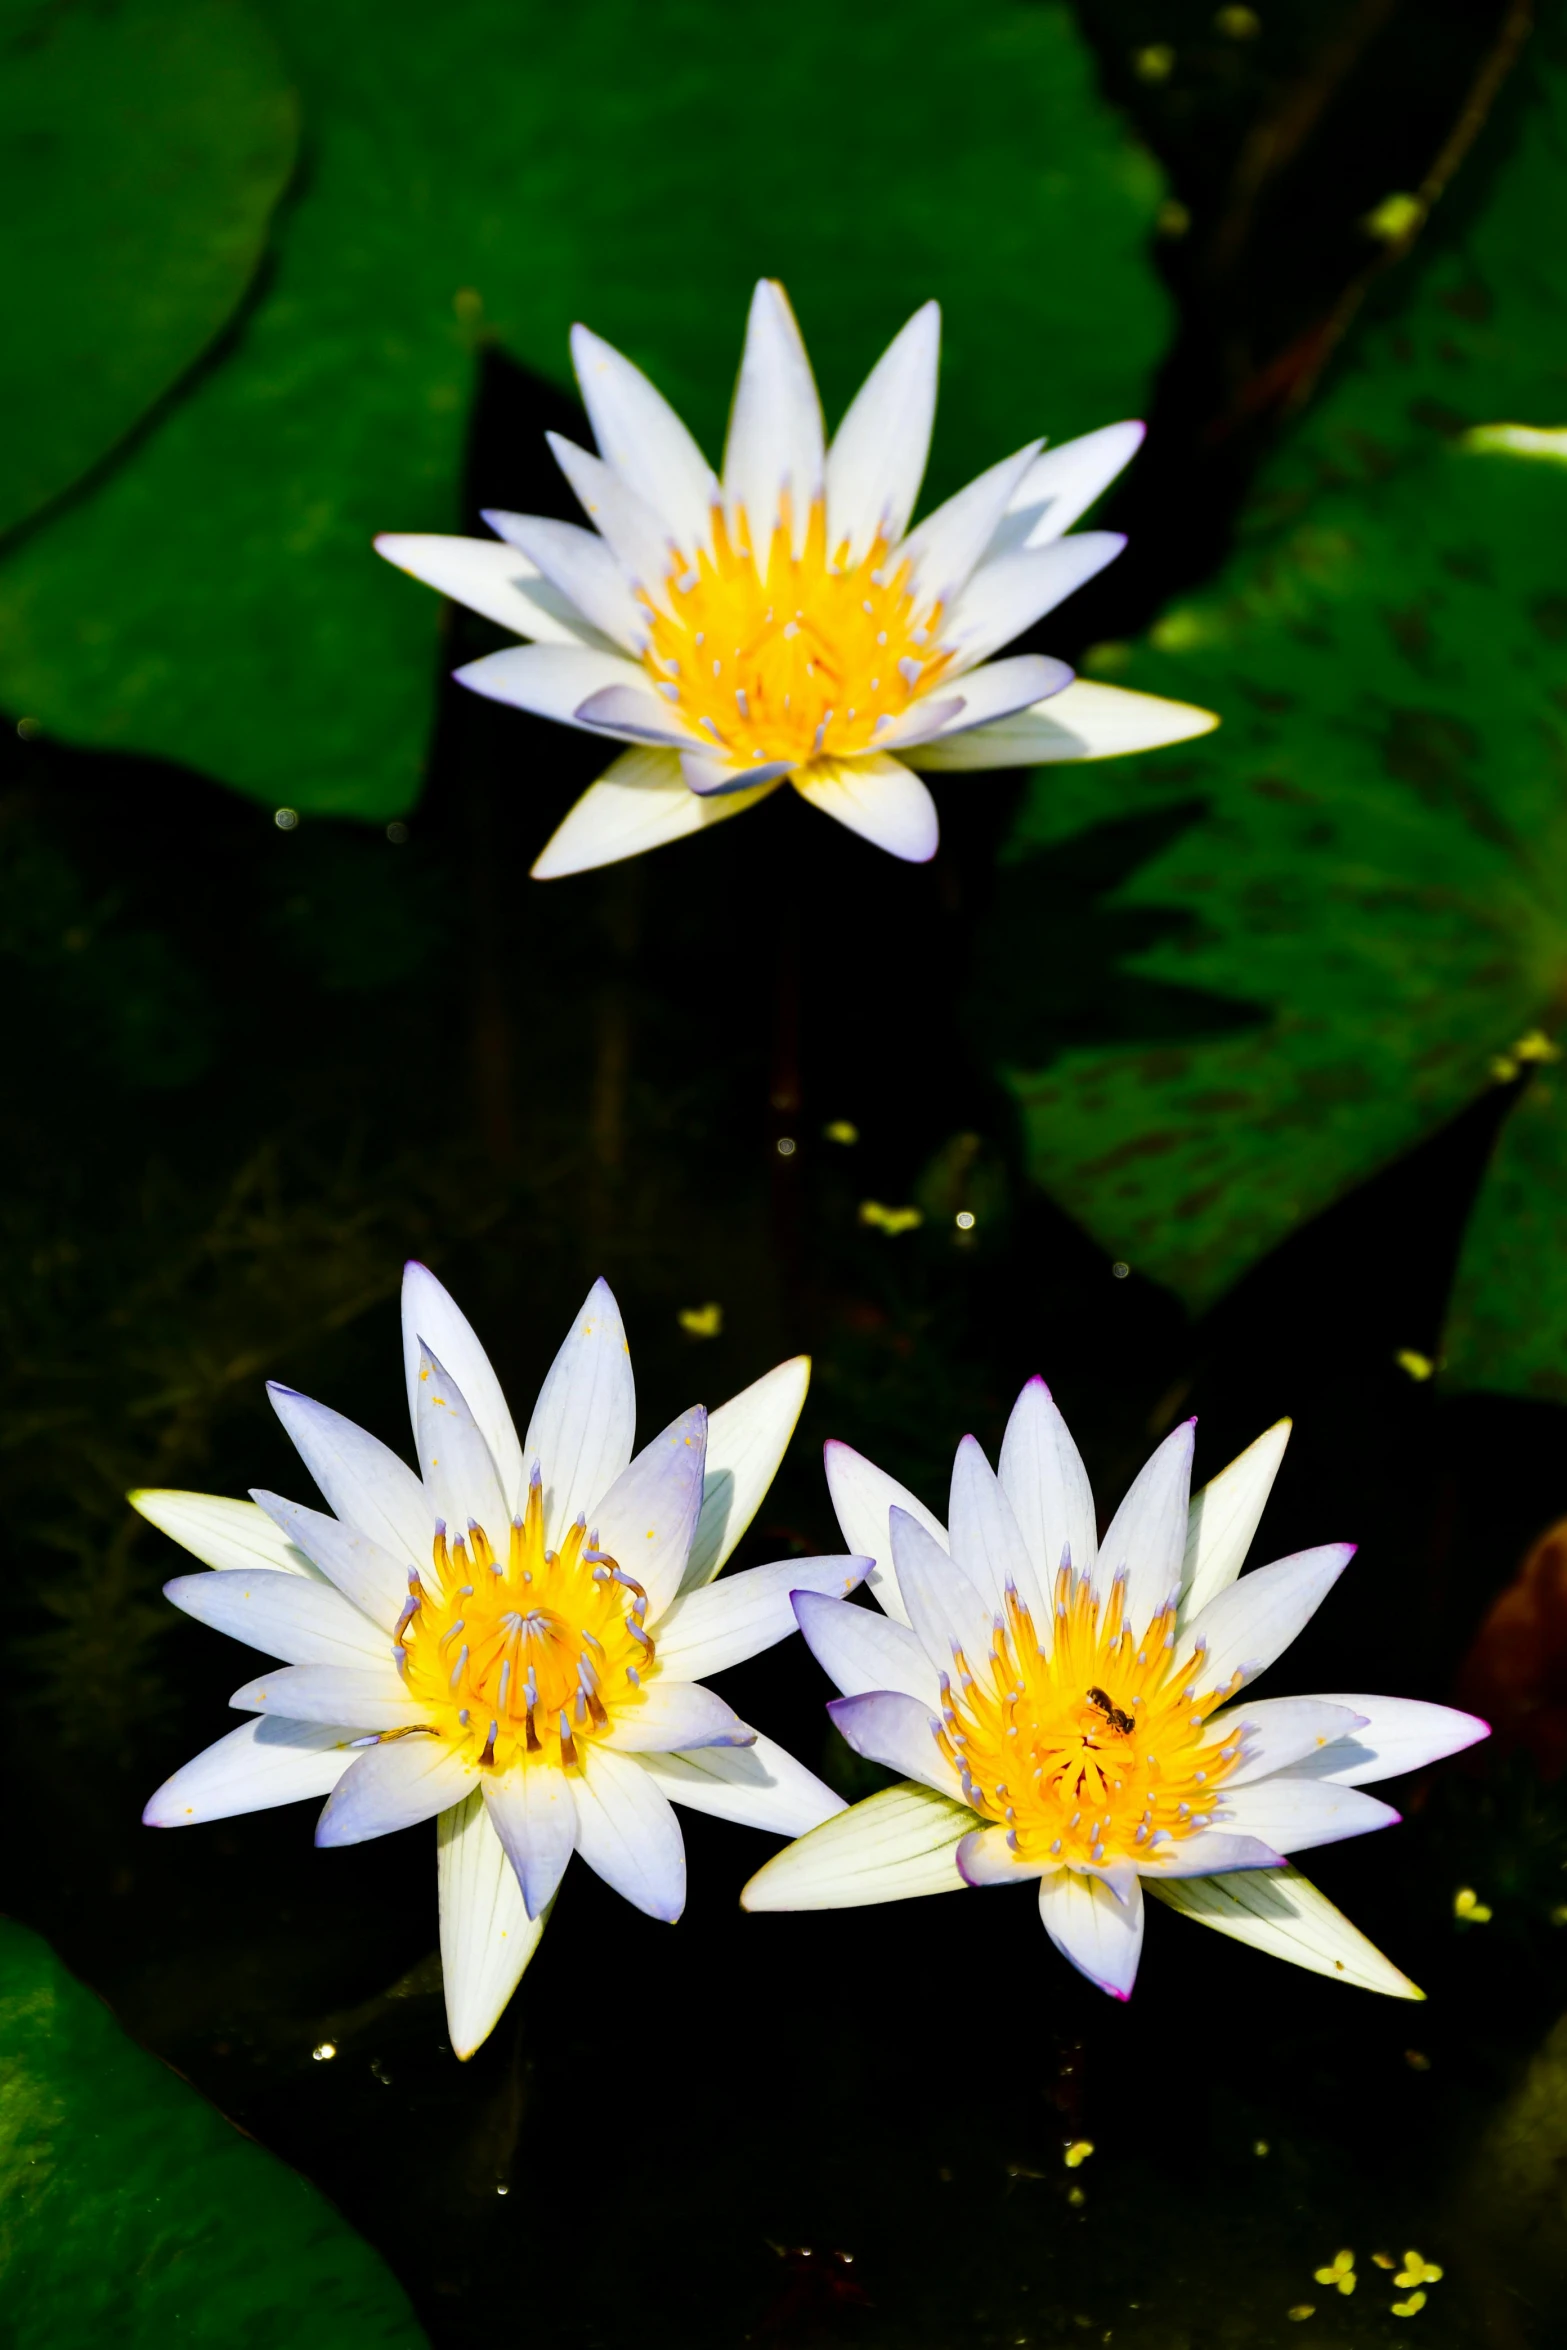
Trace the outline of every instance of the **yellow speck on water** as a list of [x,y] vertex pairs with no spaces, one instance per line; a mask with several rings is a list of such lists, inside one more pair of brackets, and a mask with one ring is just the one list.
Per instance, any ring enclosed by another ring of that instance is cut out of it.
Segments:
[[922,1211],[915,1206],[889,1207],[877,1201],[868,1200],[861,1203],[858,1212],[858,1220],[862,1225],[883,1231],[889,1236],[895,1236],[920,1227],[924,1220]]
[[825,1139],[846,1147],[856,1144],[859,1139],[859,1130],[849,1120],[834,1120],[826,1125],[823,1130]]
[[337,2051],[336,2044],[330,2041],[324,2041],[314,2047],[312,2051],[312,2056],[315,2061],[328,2061],[336,2057]]
[[1423,2291],[1417,2290],[1408,2295],[1406,2299],[1390,2303],[1391,2313],[1401,2317],[1411,2317],[1416,2314],[1426,2305],[1427,2297]]
[[1396,1363],[1413,1381],[1422,1382],[1432,1377],[1437,1366],[1433,1359],[1413,1349],[1398,1350],[1394,1357]]
[[1425,2260],[1417,2250],[1409,2249],[1404,2253],[1404,2265],[1395,2276],[1394,2282],[1401,2287],[1416,2287],[1441,2280],[1444,2272],[1441,2265]]
[[1460,436],[1459,447],[1479,453],[1502,453],[1555,463],[1567,463],[1567,428],[1538,427],[1514,423],[1498,423],[1473,427]]
[[1454,1893],[1453,1910],[1456,1919],[1471,1924],[1482,1924],[1491,1920],[1493,1915],[1492,1909],[1480,1901],[1474,1890],[1465,1886]]
[[1354,2269],[1354,2255],[1352,2250],[1342,2248],[1334,2257],[1332,2263],[1313,2272],[1315,2282],[1335,2289],[1342,2295],[1352,2295],[1358,2282]]
[[1153,84],[1161,83],[1169,78],[1175,64],[1175,51],[1167,44],[1151,44],[1133,52],[1132,63],[1134,72],[1140,80]]
[[1426,207],[1418,197],[1405,192],[1395,192],[1386,197],[1361,219],[1361,227],[1366,235],[1383,242],[1398,243],[1413,234],[1424,220]]
[[723,1322],[723,1308],[717,1301],[711,1301],[701,1306],[681,1310],[677,1317],[679,1325],[689,1335],[700,1338],[711,1338],[720,1334]]
[[1068,2145],[1064,2152],[1064,2161],[1067,2168],[1075,2170],[1094,2152],[1093,2142],[1080,2138]]
[[1300,2303],[1290,2307],[1287,2313],[1289,2319],[1295,2322],[1302,2322],[1309,2319],[1315,2315],[1315,2305],[1306,2303]]
[[1379,2268],[1390,2271],[1396,2268],[1397,2262],[1394,2256],[1381,2252],[1373,2252],[1372,2259]]
[[1084,2189],[1078,2185],[1073,2185],[1068,2191],[1067,2201],[1073,2208],[1081,2208],[1086,2202],[1086,2195]]
[[1259,2158],[1264,2158],[1270,2153],[1270,2146],[1267,2140],[1260,2138],[1254,2142],[1253,2151],[1254,2155]]
[[1227,5],[1219,8],[1213,20],[1215,30],[1225,37],[1235,40],[1248,40],[1256,37],[1261,29],[1260,19],[1252,8],[1244,5]]
[[1189,232],[1191,225],[1191,215],[1188,207],[1177,199],[1169,198],[1160,204],[1155,220],[1155,231],[1159,237],[1172,240],[1183,237]]
[[1411,2069],[1419,2073],[1431,2070],[1431,2059],[1423,2051],[1411,2048],[1404,2051],[1404,2060]]
[[1177,608],[1160,619],[1149,632],[1149,641],[1157,650],[1165,652],[1180,652],[1193,649],[1203,640],[1203,623],[1195,610]]

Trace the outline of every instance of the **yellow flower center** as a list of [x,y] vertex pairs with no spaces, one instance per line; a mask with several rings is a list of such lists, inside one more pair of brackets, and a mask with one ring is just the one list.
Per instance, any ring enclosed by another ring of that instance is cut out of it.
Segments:
[[907,561],[894,561],[882,536],[859,561],[849,564],[847,542],[829,554],[824,501],[812,502],[802,552],[795,554],[788,493],[767,547],[754,553],[748,519],[741,508],[734,534],[722,509],[712,509],[712,549],[677,555],[666,582],[667,612],[645,603],[650,634],[643,661],[656,688],[722,756],[751,767],[786,759],[792,764],[865,755],[943,674],[951,659],[938,643],[941,603],[918,603]]
[[1173,1606],[1159,1612],[1138,1639],[1122,1619],[1125,1579],[1116,1578],[1102,1612],[1087,1578],[1062,1567],[1056,1584],[1054,1642],[1044,1654],[1027,1607],[1009,1589],[1004,1624],[996,1630],[987,1676],[976,1676],[959,1650],[952,1676],[942,1675],[943,1717],[936,1741],[962,1778],[965,1799],[981,1814],[1004,1827],[1019,1858],[1056,1864],[1156,1868],[1161,1854],[1210,1823],[1218,1786],[1235,1765],[1240,1739],[1217,1746],[1204,1733],[1208,1718],[1240,1682],[1198,1693],[1203,1648],[1178,1661]]
[[504,1564],[478,1525],[449,1542],[443,1529],[433,1547],[433,1590],[414,1572],[397,1637],[400,1668],[409,1691],[427,1708],[428,1726],[479,1765],[503,1770],[536,1757],[569,1768],[580,1762],[579,1748],[606,1730],[613,1715],[635,1705],[654,1664],[654,1642],[643,1627],[647,1594],[611,1557],[591,1549],[581,1522],[567,1532],[558,1553],[544,1548],[541,1488],[533,1485],[524,1517],[510,1527]]

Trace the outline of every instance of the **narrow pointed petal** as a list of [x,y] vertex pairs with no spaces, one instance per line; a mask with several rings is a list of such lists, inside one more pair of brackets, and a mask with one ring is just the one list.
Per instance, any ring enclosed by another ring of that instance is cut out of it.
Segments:
[[1142,1945],[1144,1913],[1140,1890],[1122,1902],[1101,1879],[1064,1869],[1040,1879],[1039,1904],[1042,1921],[1056,1947],[1081,1974],[1118,2000],[1128,2000],[1134,1983]]
[[1346,1708],[1364,1717],[1361,1725],[1335,1746],[1320,1751],[1299,1765],[1302,1772],[1324,1782],[1355,1786],[1414,1771],[1469,1746],[1488,1735],[1490,1726],[1478,1717],[1449,1707],[1404,1698],[1336,1693],[1318,1702]]
[[938,599],[950,609],[987,551],[1014,492],[1042,445],[1038,440],[986,471],[925,519],[903,544],[900,557],[911,565],[920,600]]
[[1104,1535],[1094,1576],[1095,1590],[1105,1596],[1115,1575],[1126,1574],[1125,1621],[1137,1633],[1178,1593],[1186,1542],[1189,1494],[1195,1423],[1187,1420],[1163,1441],[1134,1480]]
[[966,1885],[981,1887],[1030,1882],[1057,1871],[1055,1860],[1026,1860],[1007,1842],[1007,1831],[999,1825],[975,1829],[963,1838],[957,1849],[956,1858],[959,1871]]
[[471,1523],[483,1528],[498,1553],[506,1540],[512,1509],[489,1449],[456,1381],[426,1345],[422,1344],[415,1401],[420,1466],[434,1513],[453,1540],[465,1538]]
[[830,1701],[826,1711],[852,1750],[954,1800],[962,1800],[959,1777],[936,1744],[937,1717],[930,1707],[907,1695],[879,1691]]
[[255,1501],[293,1548],[310,1558],[321,1577],[334,1586],[364,1616],[382,1629],[382,1654],[387,1653],[408,1593],[408,1569],[404,1562],[340,1520],[256,1488]]
[[840,1599],[857,1586],[869,1569],[866,1559],[830,1554],[821,1557],[780,1561],[737,1573],[679,1598],[655,1630],[659,1667],[686,1680],[703,1679],[762,1652],[798,1629],[792,1595],[804,1592],[826,1592]]
[[1420,1999],[1425,1996],[1299,1872],[1289,1866],[1277,1871],[1251,1872],[1173,1881],[1145,1880],[1148,1890],[1170,1907],[1222,1933],[1303,1968],[1358,1987],[1396,1997]]
[[621,653],[582,646],[524,645],[483,656],[453,672],[457,682],[491,700],[499,701],[553,721],[592,732],[602,731],[578,719],[578,709],[600,690],[616,685],[635,687],[645,684],[645,672]]
[[252,1572],[259,1568],[317,1580],[320,1572],[314,1563],[255,1502],[167,1489],[136,1489],[127,1495],[129,1502],[146,1519],[213,1570]]
[[1050,1617],[1042,1584],[1012,1507],[976,1439],[970,1434],[961,1440],[955,1459],[950,1491],[949,1522],[951,1552],[997,1613],[1004,1610],[1008,1583],[1014,1586],[1041,1636],[1047,1636]]
[[914,1494],[840,1440],[829,1439],[823,1449],[826,1477],[835,1512],[851,1553],[869,1556],[876,1562],[866,1579],[867,1587],[893,1620],[906,1625],[910,1619],[897,1584],[890,1533],[890,1511],[896,1507],[915,1520],[943,1550],[947,1545],[947,1530]]
[[590,521],[609,547],[633,589],[639,589],[662,609],[669,606],[669,580],[676,554],[667,524],[653,506],[604,462],[552,432],[546,436],[550,448]]
[[793,761],[786,759],[767,761],[755,753],[750,761],[739,762],[718,751],[686,748],[680,752],[680,772],[686,788],[699,798],[721,800],[777,785],[794,772]]
[[686,1891],[685,1853],[680,1830],[666,1795],[634,1756],[611,1753],[596,1743],[585,1750],[583,1775],[574,1788],[578,1819],[578,1848],[587,1864],[613,1889],[652,1918],[673,1922],[683,1911]]
[[1216,1597],[1185,1628],[1184,1639],[1206,1642],[1207,1655],[1197,1680],[1201,1689],[1224,1688],[1237,1670],[1245,1683],[1255,1678],[1286,1649],[1315,1612],[1355,1553],[1355,1544],[1333,1544],[1302,1552],[1248,1573]]
[[893,548],[906,531],[925,471],[935,413],[940,333],[940,306],[932,300],[915,313],[877,363],[842,420],[826,457],[828,543],[834,554],[847,542],[849,564],[858,563],[880,536]]
[[575,606],[542,577],[533,563],[502,539],[484,540],[456,536],[386,533],[374,539],[376,551],[399,569],[523,638],[540,643],[576,646],[599,643],[599,636]]
[[1262,1434],[1194,1497],[1190,1508],[1182,1581],[1181,1621],[1188,1622],[1239,1576],[1283,1458],[1293,1423],[1286,1417]]
[[1210,1718],[1204,1741],[1216,1750],[1240,1746],[1240,1759],[1225,1773],[1217,1800],[1226,1804],[1230,1790],[1283,1770],[1293,1770],[1312,1759],[1327,1763],[1331,1753],[1344,1754],[1343,1741],[1352,1740],[1366,1719],[1345,1704],[1335,1704],[1316,1697],[1295,1697],[1271,1700],[1243,1700]]
[[[875,738],[879,754],[895,753],[906,747],[912,748],[956,730],[969,722],[967,701],[963,695],[942,696],[938,690],[911,703],[904,713],[878,728]],[[837,762],[842,769],[852,769],[861,762],[856,759]]]
[[888,853],[908,862],[925,862],[934,856],[940,838],[935,806],[926,787],[911,770],[889,754],[879,753],[846,761],[821,760],[794,773],[794,787],[806,802]]
[[676,708],[651,690],[645,678],[639,683],[620,682],[591,693],[573,713],[578,724],[606,734],[683,753],[689,751],[695,738]]
[[571,346],[576,375],[600,455],[658,514],[668,531],[688,554],[707,541],[711,508],[721,495],[715,475],[683,421],[638,367],[584,326],[572,329]]
[[1042,704],[991,725],[939,739],[909,752],[910,764],[929,772],[974,771],[1096,759],[1148,751],[1206,734],[1220,723],[1215,713],[1164,698],[1078,679]]
[[799,1417],[809,1385],[810,1358],[802,1354],[783,1362],[709,1416],[701,1509],[682,1583],[686,1591],[710,1582],[717,1575],[751,1523],[778,1470]]
[[280,1666],[244,1684],[228,1701],[235,1710],[277,1714],[288,1719],[334,1725],[353,1732],[416,1728],[423,1719],[419,1704],[410,1697],[391,1661],[376,1669],[366,1661],[362,1668],[321,1665]]
[[709,1690],[684,1679],[669,1679],[661,1672],[644,1687],[639,1703],[616,1713],[602,1744],[614,1752],[640,1755],[704,1749],[711,1746],[746,1746],[754,1743],[756,1735],[725,1702]]
[[1062,536],[1115,479],[1139,448],[1147,430],[1141,422],[1130,421],[1113,424],[1044,451],[1025,472],[1009,505],[1008,530],[1017,525],[1027,546],[1038,547]]
[[565,1529],[607,1495],[631,1458],[635,1416],[635,1392],[628,1347],[619,1309],[606,1281],[596,1281],[550,1368],[534,1409],[523,1448],[527,1462],[539,1461],[544,1482],[546,1540],[557,1547]]
[[648,637],[648,615],[633,593],[626,574],[602,536],[576,525],[538,516],[486,511],[484,520],[513,546],[521,550],[540,574],[579,612],[595,633],[639,657]]
[[[962,674],[1012,642],[1097,576],[1123,551],[1127,540],[1119,533],[1085,532],[1038,549],[990,555],[975,571],[942,626],[942,642],[952,648]],[[1010,706],[1013,711],[1029,706],[1021,699]],[[1058,682],[1062,688],[1071,681],[1070,672]],[[1044,700],[1048,686],[1033,700]]]
[[[1065,663],[1041,654],[1024,654],[965,670],[960,677],[962,708],[941,730],[940,739],[1011,716],[1065,690],[1073,682],[1073,670]],[[915,738],[890,731],[877,739],[887,748],[903,751]],[[932,734],[922,739],[938,739]]]
[[535,1921],[528,1919],[518,1878],[489,1819],[481,1794],[476,1789],[463,1803],[440,1814],[437,1825],[440,1943],[448,2030],[455,2055],[465,2061],[487,2040],[535,1951],[550,1913],[547,1907]]
[[683,777],[678,756],[672,750],[640,747],[626,751],[575,803],[531,868],[533,879],[552,880],[624,860],[701,831],[755,805],[782,781],[781,777],[758,788],[705,799],[692,791]]
[[294,1575],[258,1570],[252,1575],[203,1573],[178,1577],[164,1585],[164,1595],[189,1615],[267,1655],[291,1664],[319,1663],[354,1666],[369,1660],[378,1665],[390,1659],[389,1633],[366,1618],[331,1586]]
[[642,1768],[671,1801],[720,1818],[780,1835],[799,1837],[847,1808],[843,1799],[773,1741],[759,1736],[746,1747],[707,1747],[687,1753],[647,1754],[641,1758]]
[[329,1794],[359,1756],[350,1734],[336,1725],[296,1722],[266,1714],[247,1720],[177,1770],[154,1794],[142,1811],[143,1824],[154,1827],[182,1826],[227,1818]]
[[524,1907],[530,1920],[538,1919],[554,1897],[576,1844],[576,1806],[568,1774],[539,1762],[503,1773],[485,1773],[482,1792],[490,1823],[504,1847],[522,1890]]
[[793,1595],[794,1612],[807,1645],[842,1695],[853,1696],[875,1691],[891,1691],[910,1696],[930,1710],[939,1710],[939,1685],[936,1671],[915,1634],[903,1623],[866,1608],[822,1594],[800,1591]]
[[964,1889],[954,1856],[959,1843],[975,1824],[975,1815],[967,1806],[908,1782],[883,1791],[836,1815],[765,1864],[741,1891],[741,1905],[750,1912],[856,1907]]
[[1147,1881],[1197,1877],[1283,1866],[1283,1855],[1267,1837],[1241,1832],[1237,1828],[1201,1829],[1175,1845],[1162,1847],[1156,1858],[1139,1865]]
[[722,486],[733,518],[743,511],[753,552],[764,553],[786,490],[790,498],[795,552],[802,548],[810,505],[822,492],[825,460],[824,433],[820,402],[799,328],[781,284],[763,279],[754,291],[724,457]]
[[500,1383],[474,1330],[441,1283],[423,1264],[412,1260],[404,1266],[401,1300],[403,1354],[410,1420],[418,1441],[421,1345],[428,1347],[457,1383],[498,1471],[509,1511],[523,1500],[525,1471],[519,1439]]
[[593,1510],[591,1528],[598,1548],[607,1553],[642,1586],[648,1597],[648,1628],[657,1627],[680,1588],[702,1502],[708,1422],[704,1408],[696,1405],[678,1418],[633,1459]]
[[436,1519],[419,1478],[398,1456],[342,1415],[277,1383],[269,1382],[267,1391],[277,1415],[333,1514],[409,1565],[428,1567],[431,1557]]
[[1077,1573],[1093,1573],[1097,1558],[1097,1519],[1088,1475],[1071,1434],[1043,1379],[1035,1377],[1024,1387],[1010,1415],[999,1458],[998,1476],[1047,1594],[1065,1557]]
[[913,1518],[895,1508],[889,1516],[898,1583],[911,1625],[937,1671],[951,1671],[954,1648],[962,1650],[970,1673],[985,1677],[993,1638],[995,1611],[960,1566]]
[[314,1842],[321,1848],[360,1843],[419,1823],[466,1799],[480,1776],[463,1756],[436,1737],[416,1736],[376,1745],[362,1752],[331,1795],[318,1821]]
[[1342,1840],[1398,1824],[1402,1815],[1389,1805],[1356,1789],[1287,1772],[1233,1789],[1222,1789],[1222,1809],[1227,1826],[1238,1834],[1256,1836],[1279,1852],[1292,1852]]

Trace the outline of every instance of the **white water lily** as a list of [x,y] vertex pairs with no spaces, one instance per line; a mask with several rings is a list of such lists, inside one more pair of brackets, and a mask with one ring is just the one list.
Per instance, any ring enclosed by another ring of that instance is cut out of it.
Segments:
[[1100,1539],[1083,1461],[1043,1381],[1025,1387],[1009,1420],[996,1474],[972,1436],[959,1445],[951,1486],[950,1531],[901,1486],[844,1445],[828,1445],[828,1478],[845,1538],[877,1560],[868,1584],[885,1613],[803,1592],[795,1605],[807,1642],[843,1695],[828,1709],[850,1746],[904,1774],[905,1784],[872,1797],[783,1851],[754,1877],[741,1898],[749,1909],[837,1907],[1034,1879],[1045,1930],[1075,1968],[1118,1999],[1130,1995],[1142,1947],[1145,1889],[1178,1910],[1299,1965],[1393,1995],[1422,1996],[1284,1857],[1395,1823],[1400,1815],[1361,1787],[1418,1768],[1487,1734],[1484,1722],[1440,1705],[1353,1693],[1254,1700],[1240,1694],[1297,1636],[1352,1558],[1352,1544],[1321,1546],[1240,1574],[1290,1432],[1282,1420],[1188,1503],[1194,1423],[1183,1424],[1154,1452]]
[[598,456],[552,434],[549,443],[593,530],[542,517],[487,512],[494,540],[388,533],[376,545],[390,562],[530,641],[465,666],[457,677],[482,695],[632,745],[579,800],[532,868],[550,879],[626,858],[739,813],[788,782],[809,803],[897,857],[920,862],[934,855],[939,834],[932,796],[917,772],[1023,767],[1148,749],[1208,731],[1212,714],[1155,697],[1075,680],[1066,664],[1039,654],[991,658],[1101,570],[1125,544],[1114,532],[1066,533],[1137,450],[1143,426],[1120,422],[1051,450],[1036,440],[990,468],[910,531],[934,422],[940,320],[934,301],[913,316],[873,370],[829,444],[804,342],[782,287],[765,280],[755,290],[720,479],[670,405],[634,365],[583,326],[573,329],[572,353]]
[[634,1385],[621,1316],[606,1283],[597,1282],[552,1365],[521,1441],[480,1341],[434,1276],[412,1263],[402,1286],[404,1357],[419,1471],[340,1415],[276,1384],[268,1392],[331,1514],[258,1491],[250,1502],[159,1490],[132,1494],[136,1508],[215,1571],[181,1576],[164,1587],[178,1607],[282,1663],[246,1682],[229,1702],[253,1717],[175,1773],[145,1807],[148,1825],[179,1826],[327,1794],[316,1843],[352,1844],[437,1815],[441,1946],[451,2044],[465,2058],[488,2036],[534,1952],[572,1852],[641,1911],[673,1921],[685,1905],[685,1853],[671,1802],[791,1836],[843,1809],[842,1801],[781,1749],[746,1725],[701,1681],[793,1632],[792,1592],[846,1593],[868,1567],[864,1558],[788,1559],[713,1583],[771,1483],[804,1401],[807,1360],[787,1361],[711,1416],[694,1406],[633,1457]]

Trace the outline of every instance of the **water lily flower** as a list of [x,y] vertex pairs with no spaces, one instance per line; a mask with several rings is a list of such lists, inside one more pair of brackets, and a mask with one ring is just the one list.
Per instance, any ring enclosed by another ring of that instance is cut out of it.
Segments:
[[924,862],[938,846],[936,807],[917,772],[1021,767],[1146,749],[1207,731],[1214,717],[1185,705],[1073,678],[1066,664],[1038,653],[992,658],[1104,567],[1125,543],[1113,532],[1067,533],[1140,445],[1142,425],[1120,422],[1052,450],[1035,440],[990,468],[910,531],[932,433],[939,344],[939,306],[918,310],[875,367],[828,445],[807,352],[783,288],[763,280],[753,298],[720,479],[670,405],[634,365],[581,325],[572,330],[573,361],[599,454],[550,434],[550,446],[593,529],[535,516],[487,512],[494,539],[387,533],[375,545],[390,562],[530,641],[472,662],[456,673],[475,692],[630,745],[574,806],[532,869],[543,880],[618,861],[736,815],[788,782],[810,804],[897,857]]
[[623,1325],[611,1290],[597,1282],[554,1361],[521,1440],[479,1339],[433,1275],[412,1263],[401,1293],[405,1367],[419,1470],[331,1409],[274,1383],[270,1399],[328,1507],[324,1512],[260,1491],[249,1501],[166,1491],[136,1492],[134,1506],[212,1570],[171,1580],[166,1595],[194,1617],[282,1661],[238,1688],[229,1703],[252,1717],[175,1773],[145,1807],[147,1824],[177,1827],[327,1794],[315,1841],[348,1845],[436,1816],[441,1946],[452,2047],[465,2058],[488,2036],[534,1952],[573,1851],[639,1910],[673,1921],[685,1905],[685,1853],[671,1802],[786,1835],[800,1834],[844,1805],[784,1750],[745,1725],[702,1681],[793,1632],[792,1591],[844,1594],[869,1562],[843,1557],[792,1559],[714,1582],[770,1485],[804,1400],[808,1361],[787,1361],[713,1414],[692,1407],[633,1457],[634,1383]]
[[1034,1880],[1043,1924],[1061,1953],[1090,1980],[1122,2000],[1133,1986],[1143,1939],[1145,1891],[1222,1932],[1314,1970],[1398,1996],[1422,1996],[1284,1857],[1394,1823],[1400,1815],[1361,1788],[1452,1753],[1487,1733],[1484,1722],[1440,1705],[1352,1693],[1253,1700],[1248,1687],[1296,1637],[1347,1567],[1354,1546],[1334,1543],[1240,1573],[1290,1433],[1281,1420],[1189,1502],[1194,1422],[1178,1427],[1141,1470],[1100,1541],[1085,1467],[1047,1387],[1035,1378],[1016,1401],[995,1474],[972,1436],[957,1449],[947,1529],[912,1494],[843,1444],[827,1446],[829,1487],[850,1546],[877,1560],[868,1584],[883,1612],[804,1592],[795,1604],[808,1644],[842,1694],[828,1709],[850,1746],[903,1774],[904,1784],[871,1797],[782,1852],[753,1878],[741,1898],[751,1910],[838,1906]]

